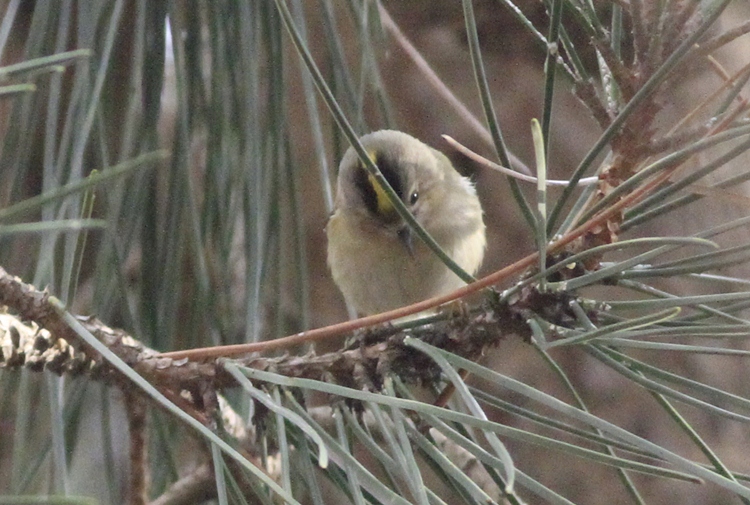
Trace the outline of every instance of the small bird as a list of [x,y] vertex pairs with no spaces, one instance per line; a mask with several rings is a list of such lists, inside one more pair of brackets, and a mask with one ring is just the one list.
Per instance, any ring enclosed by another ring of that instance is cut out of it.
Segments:
[[[401,218],[383,190],[363,166],[354,149],[349,147],[339,166],[334,211],[326,227],[328,242],[328,263],[334,280],[348,302],[361,315],[380,313],[448,293],[465,285],[419,238],[414,238],[408,224]],[[406,133],[390,130],[382,130],[362,136],[360,141],[368,154],[414,217],[456,263],[471,275],[475,274],[483,259],[486,242],[482,209],[473,184],[456,171],[446,156]]]

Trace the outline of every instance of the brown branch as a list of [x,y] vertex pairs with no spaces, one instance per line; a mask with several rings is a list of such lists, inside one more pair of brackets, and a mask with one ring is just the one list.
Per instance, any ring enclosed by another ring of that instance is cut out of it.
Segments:
[[[253,343],[209,347],[158,354],[158,358],[205,360],[289,348],[302,344],[322,341],[348,334],[360,329],[374,326],[431,309],[462,298],[468,295],[502,282],[537,264],[539,260],[539,253],[534,253],[522,259],[451,293],[419,302],[415,304],[390,311],[303,332],[273,340]],[[549,245],[545,254],[550,255],[560,251],[585,235],[606,225],[608,221],[617,216],[627,207],[635,204],[650,193],[668,178],[673,170],[668,170],[646,183],[608,208],[603,210],[581,225]]]
[[[665,41],[666,49],[670,52],[680,44],[688,35],[695,31],[688,26],[692,19],[697,19],[696,12],[700,3],[690,0],[674,3],[674,6],[669,8],[669,12],[665,14],[664,19],[667,21],[665,29],[657,33],[663,34],[659,37]],[[670,54],[662,54],[661,58],[666,59]]]
[[197,503],[201,503],[216,497],[216,484],[214,476],[213,467],[212,463],[205,463],[196,468],[193,472],[181,478],[170,486],[160,497],[150,503],[150,505],[187,505]]
[[612,122],[612,118],[600,98],[592,81],[587,79],[586,81],[581,80],[573,84],[573,92],[578,99],[587,107],[601,128],[605,131]]
[[650,37],[654,33],[649,31],[648,26],[649,22],[645,9],[644,0],[632,0],[629,7],[630,16],[632,24],[634,50],[637,66],[643,63],[646,59]]
[[[33,321],[50,332],[49,346],[54,346],[56,339],[61,338],[69,342],[78,342],[75,334],[59,316],[48,301],[49,295],[46,289],[42,291],[37,290],[34,286],[24,283],[20,278],[9,275],[4,269],[0,268],[0,305],[5,305],[11,307],[25,320]],[[89,356],[94,352],[89,349],[80,348],[80,350]]]
[[148,458],[146,428],[146,403],[140,395],[125,393],[125,408],[128,424],[130,454],[129,497],[129,505],[145,505],[148,500]]
[[[123,392],[135,391],[130,382],[96,352],[85,344],[51,306],[48,291],[41,291],[6,272],[0,266],[0,306],[5,305],[16,312],[18,316],[0,313],[0,368],[12,368],[25,367],[35,371],[48,370],[57,374],[86,375],[91,379],[116,384]],[[162,359],[157,357],[157,352],[145,346],[124,331],[110,328],[94,317],[79,317],[79,322],[101,342],[138,373],[184,409],[205,424],[210,423],[211,415],[206,413],[206,400],[210,403],[216,375],[216,367],[211,364],[192,363],[185,360]]]
[[629,101],[635,93],[634,80],[630,70],[625,66],[620,58],[615,53],[611,46],[611,41],[608,34],[603,33],[598,37],[592,37],[592,41],[611,73],[613,78],[621,90],[623,98],[625,102]]
[[[0,304],[5,304],[19,315],[0,311],[0,368],[12,369],[22,367],[35,371],[48,370],[58,374],[85,375],[94,380],[115,383],[124,394],[130,439],[129,504],[147,504],[148,487],[146,425],[146,408],[149,404],[147,399],[126,379],[97,353],[90,349],[85,353],[80,350],[86,347],[75,332],[69,331],[49,302],[49,294],[23,282],[20,278],[11,276],[0,266]],[[254,437],[254,429],[249,432],[228,403],[216,395],[217,371],[215,365],[190,363],[185,360],[158,359],[155,351],[143,345],[123,331],[110,328],[93,317],[77,317],[80,323],[127,364],[153,384],[172,401],[206,425],[214,424],[214,411],[219,409],[224,432],[233,436],[241,447],[248,447]],[[208,465],[201,467],[188,478],[181,480],[154,503],[195,503],[182,500],[215,495],[212,467]],[[230,376],[218,374],[223,386],[234,385]],[[50,327],[41,327],[42,322]]]
[[[301,344],[326,340],[440,306],[499,283],[537,264],[539,253],[534,253],[473,283],[451,293],[391,311],[304,332],[271,341],[194,349],[158,354],[146,349],[123,332],[112,330],[93,318],[81,321],[106,345],[145,378],[156,385],[179,392],[187,390],[196,404],[202,406],[202,397],[197,393],[205,391],[207,380],[216,388],[217,371],[213,365],[194,361],[227,357],[292,347]],[[55,334],[55,329],[66,335],[71,342],[77,342],[78,338],[59,317],[47,302],[47,292],[40,293],[31,286],[23,284],[20,279],[11,277],[0,267],[0,302],[13,307],[25,318],[37,321]],[[551,256],[579,240],[579,247],[585,247],[586,241],[580,239],[608,228],[607,223],[613,219],[618,223],[623,210],[639,201],[668,179],[674,169],[665,171],[548,246],[546,254]],[[45,321],[49,326],[40,322]]]
[[[393,328],[376,328],[362,334],[357,347],[321,356],[284,357],[278,358],[247,357],[242,361],[245,365],[294,377],[304,377],[335,382],[358,389],[379,390],[385,373],[396,373],[408,382],[428,382],[440,379],[440,370],[429,358],[403,345],[404,332],[397,333]],[[497,344],[502,338],[512,332],[522,335],[529,334],[525,322],[530,312],[542,313],[545,307],[555,313],[565,312],[570,296],[564,293],[541,294],[528,287],[512,303],[494,304],[473,317],[462,316],[416,330],[409,330],[410,334],[464,357],[475,359],[489,346]],[[211,392],[234,383],[215,366],[157,354],[144,346],[122,331],[109,328],[94,318],[79,318],[84,326],[130,366],[161,390],[178,397],[187,392],[194,410],[205,415],[204,423],[213,417],[208,412],[214,407]],[[0,266],[0,303],[4,303],[21,313],[22,317],[49,326],[46,344],[35,348],[58,345],[62,340],[82,348],[78,337],[51,307],[47,294],[9,275]],[[492,285],[537,263],[538,255],[534,254],[452,294],[396,311],[334,326],[339,332],[343,328],[364,328],[374,320],[386,320],[450,301],[466,294]],[[670,176],[672,170],[667,170],[549,246],[547,254],[559,251],[606,224],[628,206],[637,202]],[[116,371],[96,353],[90,350],[85,354],[91,371],[98,370],[97,378],[119,378]],[[132,419],[134,470],[137,474],[145,454],[138,418]],[[10,341],[13,348],[8,354],[17,361],[28,346],[32,332],[24,339],[18,329],[0,336]],[[331,328],[324,328],[281,339],[282,344],[310,340],[310,336],[332,335]],[[142,475],[134,475],[131,482],[133,491],[132,503],[145,503],[142,499],[145,481]],[[191,352],[202,357],[228,355],[226,347]],[[191,492],[198,492],[206,478],[201,472],[190,484]],[[228,346],[232,350],[248,354],[255,344],[248,346]],[[10,360],[4,359],[0,365],[7,366]],[[66,336],[63,340],[53,329]]]
[[[293,377],[302,377],[335,382],[357,388],[379,389],[385,373],[395,373],[408,382],[425,382],[436,379],[440,372],[424,357],[401,344],[407,334],[473,360],[488,346],[495,345],[509,333],[527,335],[525,323],[526,313],[535,302],[527,296],[517,299],[513,305],[501,304],[486,307],[476,315],[458,314],[437,323],[417,329],[402,331],[390,326],[363,331],[355,347],[322,355],[284,356],[279,358],[245,357],[241,362],[247,366]],[[121,330],[113,330],[94,318],[78,318],[82,324],[120,358],[181,408],[206,425],[212,425],[216,409],[224,413],[226,405],[220,409],[215,391],[236,386],[232,377],[214,364],[200,363],[160,356]],[[0,320],[0,329],[13,327],[0,334],[0,366],[7,368],[33,365],[38,371],[48,367],[45,358],[53,354],[51,348],[64,357],[63,363],[55,370],[64,374],[73,361],[92,379],[107,381],[117,379],[117,385],[127,396],[139,394],[137,389],[99,356],[82,358],[70,344],[78,344],[78,336],[74,333],[65,339],[57,338],[47,329],[23,323],[6,313]],[[29,306],[29,300],[43,300],[35,305],[37,313],[45,313],[46,294],[9,275],[0,266],[0,284],[6,291],[0,291],[0,299],[17,303],[13,308]],[[48,315],[47,321],[56,328],[55,315]],[[25,308],[24,318],[33,313]],[[138,430],[134,430],[134,444],[137,439]]]

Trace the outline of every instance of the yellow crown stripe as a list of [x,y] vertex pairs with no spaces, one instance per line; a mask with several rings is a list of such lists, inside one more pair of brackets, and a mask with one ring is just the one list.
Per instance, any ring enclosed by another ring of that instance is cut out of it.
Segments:
[[[368,172],[368,180],[376,195],[377,209],[379,214],[386,216],[392,214],[396,211],[385,190],[381,186],[373,175]],[[368,151],[368,154],[373,163],[377,165],[377,153],[374,151]]]
[[384,189],[381,186],[373,175],[368,174],[368,179],[374,190],[376,194],[377,208],[379,213],[383,215],[389,214],[395,211],[395,207],[393,205]]

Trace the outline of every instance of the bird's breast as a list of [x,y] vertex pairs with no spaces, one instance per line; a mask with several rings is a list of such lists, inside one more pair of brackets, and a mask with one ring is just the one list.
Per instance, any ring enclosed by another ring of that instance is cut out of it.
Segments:
[[[412,255],[397,235],[388,230],[365,226],[356,220],[337,213],[330,220],[327,229],[328,241],[328,260],[334,280],[350,304],[361,314],[370,314],[382,312],[421,301],[428,298],[449,292],[462,286],[463,282],[442,263],[419,239],[415,239]],[[475,253],[467,250],[455,251],[450,249],[447,254],[458,253],[460,261],[476,262]],[[461,265],[474,271],[478,265]]]

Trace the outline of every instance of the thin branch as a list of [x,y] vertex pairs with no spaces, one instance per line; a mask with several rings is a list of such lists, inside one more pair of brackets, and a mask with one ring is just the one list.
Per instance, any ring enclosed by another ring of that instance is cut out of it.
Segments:
[[[455,149],[482,166],[499,172],[507,176],[512,177],[521,181],[533,183],[537,183],[537,178],[532,176],[521,174],[511,169],[495,163],[471,150],[448,135],[441,136]],[[582,178],[577,185],[584,186],[598,183],[598,177]],[[571,182],[566,180],[546,180],[548,186],[566,186]]]
[[178,480],[171,485],[168,490],[156,499],[152,501],[149,505],[191,505],[197,503],[201,503],[216,497],[216,487],[212,463],[207,463],[201,465],[191,472]]
[[631,72],[623,63],[613,50],[609,36],[600,38],[592,38],[594,45],[599,52],[622,92],[625,103],[631,99],[635,92],[633,80]]
[[148,468],[146,426],[147,405],[141,396],[126,392],[125,397],[125,408],[128,424],[130,465],[129,478],[129,505],[145,505],[148,500]]
[[[379,4],[381,17],[383,25],[415,65],[422,73],[426,81],[475,133],[490,147],[495,147],[489,131],[457,97],[447,86],[403,33],[384,7]],[[512,152],[508,152],[513,168],[530,175],[532,171],[516,156]]]
[[574,83],[573,88],[573,92],[578,99],[582,101],[589,110],[601,128],[605,131],[612,122],[612,118],[600,98],[592,81],[590,80],[581,80]]
[[[534,253],[489,275],[451,293],[426,300],[415,304],[390,311],[303,332],[269,341],[201,348],[163,353],[158,357],[176,359],[204,360],[257,352],[267,352],[271,350],[284,349],[303,344],[328,340],[362,329],[422,312],[443,305],[499,283],[520,273],[538,263],[538,253]],[[547,249],[547,256],[556,253],[594,230],[606,229],[606,223],[622,212],[626,208],[638,202],[657,188],[671,176],[673,169],[662,172],[651,181],[646,183],[611,206],[603,210],[575,229],[550,244]]]

